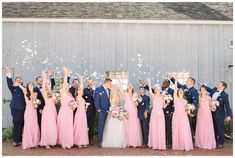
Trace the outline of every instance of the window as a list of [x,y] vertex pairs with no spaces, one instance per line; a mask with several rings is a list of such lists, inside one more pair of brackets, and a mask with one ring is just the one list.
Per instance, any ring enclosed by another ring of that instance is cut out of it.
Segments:
[[[189,76],[189,72],[181,71],[183,72],[168,72],[168,74],[172,74],[176,76],[178,78],[178,82],[182,84],[185,84],[186,81],[190,75]],[[173,88],[174,88],[174,86],[172,83],[170,87]]]
[[106,71],[105,74],[105,76],[112,79],[112,83],[116,85],[123,90],[126,90],[127,89],[128,81],[128,73],[125,71]]

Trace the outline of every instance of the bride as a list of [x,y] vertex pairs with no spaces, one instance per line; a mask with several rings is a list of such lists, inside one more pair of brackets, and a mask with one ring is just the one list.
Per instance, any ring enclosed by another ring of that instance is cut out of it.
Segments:
[[[125,134],[124,126],[124,122],[123,121],[116,118],[111,117],[109,113],[105,124],[103,136],[102,147],[107,148],[126,148],[127,144]],[[110,97],[110,102],[111,104],[110,109],[114,108],[119,109],[120,107],[120,92],[117,86],[116,85],[112,85]]]

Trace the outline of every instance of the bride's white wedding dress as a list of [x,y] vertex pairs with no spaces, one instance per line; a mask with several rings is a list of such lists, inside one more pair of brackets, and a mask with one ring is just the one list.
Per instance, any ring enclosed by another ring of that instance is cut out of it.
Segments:
[[[109,116],[108,114],[106,121],[103,133],[102,147],[107,148],[126,148],[127,144],[125,134],[124,126],[124,122],[119,120],[118,118],[109,118]],[[116,106],[113,100],[112,99],[110,108],[114,107]]]

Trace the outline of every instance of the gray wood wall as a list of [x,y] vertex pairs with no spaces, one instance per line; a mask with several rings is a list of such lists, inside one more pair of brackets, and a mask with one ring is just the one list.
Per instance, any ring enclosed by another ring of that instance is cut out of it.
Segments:
[[[221,79],[228,83],[228,87],[227,91],[230,95],[230,99],[232,102],[232,71],[228,67],[232,62],[232,50],[230,47],[230,41],[232,38],[232,25],[216,24],[154,24],[138,23],[134,24],[122,23],[40,23],[26,22],[28,23],[13,22],[3,22],[3,66],[8,65],[15,69],[15,76],[19,75],[23,77],[25,83],[29,81],[35,81],[35,77],[39,75],[42,69],[56,69],[66,66],[72,68],[75,77],[75,72],[82,74],[87,70],[86,76],[95,71],[104,74],[105,71],[121,70],[128,71],[129,75],[129,81],[133,83],[137,88],[139,84],[136,78],[145,78],[149,77],[156,81],[161,82],[168,71],[180,71],[184,69],[190,73],[195,79],[206,83],[210,86],[215,86]],[[3,89],[3,96],[9,97],[9,89]],[[22,61],[26,61],[26,65],[22,66]],[[37,53],[30,57],[35,50]],[[45,58],[50,58],[47,63]],[[6,116],[3,115],[3,121]],[[5,79],[2,83],[5,84]]]

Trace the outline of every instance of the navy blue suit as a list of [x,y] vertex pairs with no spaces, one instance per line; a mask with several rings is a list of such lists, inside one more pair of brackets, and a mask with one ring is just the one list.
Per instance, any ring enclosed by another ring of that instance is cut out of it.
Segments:
[[[37,93],[37,100],[38,98],[41,102],[40,106],[39,104],[37,110],[38,123],[40,130],[41,128],[41,120],[42,114],[39,112],[41,109],[42,111],[45,105],[45,101],[41,92],[40,88],[37,86],[36,85],[35,89]],[[51,88],[52,90],[55,84],[54,78],[51,78]]]
[[12,117],[13,117],[13,126],[14,124],[13,131],[13,136],[14,142],[18,143],[22,141],[22,132],[24,121],[24,113],[26,104],[25,101],[24,94],[20,87],[18,86],[13,86],[13,83],[12,78],[8,78],[7,76],[7,83],[8,87],[10,90],[12,94],[12,97],[10,105]]
[[97,88],[96,88],[94,96],[95,107],[97,111],[101,110],[98,115],[98,137],[99,143],[102,143],[103,133],[103,131],[106,119],[108,113],[106,112],[108,111],[110,106],[110,102],[109,97],[104,87],[105,86],[101,86]]
[[[181,85],[178,81],[177,86],[178,88],[182,88],[183,89],[185,93],[186,99],[188,102],[188,104],[194,104],[195,108],[194,115],[195,117],[189,117],[190,126],[192,134],[192,138],[195,135],[196,125],[196,113],[198,109],[198,99],[199,95],[198,90],[193,87],[192,87],[188,89],[186,86],[187,85]],[[172,83],[175,83],[175,79],[173,78],[170,79]]]
[[[232,116],[232,113],[230,108],[229,99],[229,95],[224,91],[222,91],[219,95],[217,99],[217,100],[220,103],[216,110],[213,112],[212,113],[214,128],[215,134],[215,138],[217,142],[218,143],[222,145],[224,144],[224,130],[225,132],[224,120],[226,116]],[[207,90],[210,94],[211,98],[216,91],[217,93],[217,89],[216,87],[212,89],[204,85],[202,86],[205,86]]]
[[146,145],[148,144],[148,140],[149,124],[149,115],[148,113],[148,117],[146,118],[144,118],[144,115],[145,111],[149,113],[149,112],[150,102],[150,97],[146,95],[141,96],[142,98],[142,102],[140,102],[137,109],[138,109],[138,118],[140,119],[141,127],[143,138],[143,144],[147,144]]
[[96,110],[95,112],[94,97],[94,90],[91,88],[84,88],[84,93],[83,97],[84,99],[87,103],[91,103],[90,104],[88,107],[86,112],[87,116],[87,122],[89,130],[88,133],[89,131],[88,135],[89,133],[89,140],[90,142],[93,138],[94,134],[94,125]]
[[[166,140],[167,144],[172,144],[172,113],[174,112],[173,101],[172,101],[163,109],[165,118],[165,126],[166,136]],[[166,92],[166,96],[168,94],[170,94],[173,98],[174,90],[170,88],[168,88]],[[147,85],[146,84],[145,89],[149,90],[149,86]],[[154,92],[153,88],[152,91],[153,92]],[[163,88],[162,90],[164,90]]]

